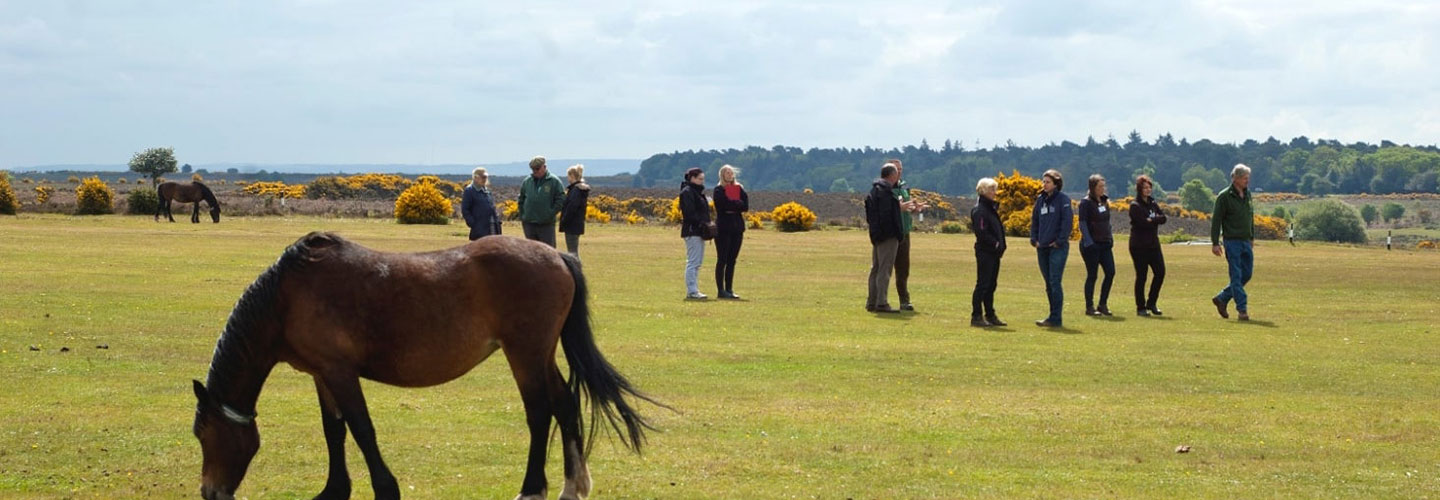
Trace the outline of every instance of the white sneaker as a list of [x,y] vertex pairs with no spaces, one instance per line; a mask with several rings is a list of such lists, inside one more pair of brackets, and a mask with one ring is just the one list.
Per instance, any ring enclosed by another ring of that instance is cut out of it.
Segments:
[[687,294],[686,299],[693,300],[704,300],[708,299],[708,296],[702,293],[698,292]]

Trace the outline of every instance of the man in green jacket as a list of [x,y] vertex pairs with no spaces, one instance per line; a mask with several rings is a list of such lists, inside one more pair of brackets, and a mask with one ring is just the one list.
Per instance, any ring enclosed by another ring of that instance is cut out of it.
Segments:
[[557,215],[563,207],[565,196],[563,183],[557,177],[549,173],[544,156],[536,156],[529,163],[532,174],[523,181],[517,200],[518,214],[521,221],[524,234],[527,239],[543,242],[552,247],[556,247],[556,223]]
[[1232,298],[1235,302],[1239,321],[1249,321],[1247,297],[1244,287],[1253,275],[1253,208],[1248,187],[1251,169],[1243,164],[1237,164],[1232,171],[1232,184],[1217,195],[1211,226],[1212,254],[1222,256],[1222,232],[1223,236],[1223,253],[1228,263],[1229,283],[1212,301],[1221,317],[1228,319],[1227,305]]
[[901,230],[900,243],[895,257],[894,272],[896,285],[901,304],[900,309],[904,311],[913,311],[914,307],[911,301],[908,285],[908,279],[910,272],[910,249],[911,245],[910,234],[913,228],[913,213],[917,213],[929,207],[914,200],[908,185],[903,178],[903,166],[900,159],[890,159],[886,161],[897,166],[897,175],[902,176],[892,190],[900,202],[901,210]]

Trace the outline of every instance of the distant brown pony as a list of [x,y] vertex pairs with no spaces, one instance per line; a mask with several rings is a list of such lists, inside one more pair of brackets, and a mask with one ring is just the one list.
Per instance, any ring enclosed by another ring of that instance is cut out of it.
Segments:
[[193,203],[194,207],[191,219],[192,223],[199,223],[199,202],[204,201],[210,206],[209,212],[214,223],[218,223],[220,218],[220,206],[213,192],[201,182],[193,181],[187,185],[171,181],[162,183],[157,188],[158,202],[155,220],[163,213],[170,222],[175,222],[171,213],[171,202]]
[[[544,499],[548,485],[544,470],[551,418],[558,422],[563,446],[565,484],[560,499],[581,500],[591,492],[585,440],[593,440],[597,424],[583,438],[582,393],[588,398],[592,414],[601,413],[624,443],[638,452],[648,425],[623,396],[645,399],[598,351],[591,331],[585,284],[578,259],[536,242],[509,237],[484,238],[449,250],[412,254],[375,252],[328,233],[310,233],[294,244],[241,295],[216,346],[206,384],[193,382],[197,405],[193,431],[203,447],[202,498],[231,500],[260,444],[254,408],[268,373],[281,361],[314,377],[329,456],[328,480],[318,499],[347,499],[351,491],[344,450],[347,425],[365,458],[376,499],[399,499],[398,482],[381,458],[359,378],[405,387],[434,386],[462,376],[497,350],[503,350],[521,394],[531,435],[527,471],[517,499]],[[562,344],[571,373],[567,384],[555,363],[557,343]]]

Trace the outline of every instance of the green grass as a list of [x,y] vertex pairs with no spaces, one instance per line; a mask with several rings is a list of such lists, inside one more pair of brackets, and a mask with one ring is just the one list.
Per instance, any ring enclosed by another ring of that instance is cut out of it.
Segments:
[[[582,241],[599,343],[610,360],[643,388],[679,411],[643,408],[659,427],[642,456],[629,455],[612,439],[601,440],[590,461],[598,498],[1436,498],[1440,492],[1440,331],[1440,252],[1396,251],[1311,244],[1259,243],[1249,325],[1217,318],[1207,299],[1224,284],[1225,264],[1204,246],[1166,247],[1169,270],[1160,319],[1135,318],[1132,311],[1130,260],[1119,250],[1111,320],[1082,317],[1083,265],[1073,249],[1067,272],[1066,332],[1044,331],[1028,325],[1045,314],[1044,298],[1033,251],[1014,237],[1001,274],[996,306],[1011,328],[984,330],[969,328],[969,296],[975,274],[970,235],[917,234],[911,286],[919,313],[880,318],[862,311],[870,250],[864,231],[748,232],[735,280],[744,302],[683,302],[683,243],[671,227],[592,226]],[[0,428],[0,498],[184,498],[197,494],[200,454],[190,430],[194,402],[188,380],[204,377],[218,333],[240,292],[294,240],[310,230],[332,230],[375,249],[415,252],[463,244],[464,226],[406,226],[378,220],[303,218],[226,218],[222,224],[154,223],[148,217],[23,215],[0,220]],[[408,498],[512,498],[521,482],[527,435],[519,398],[505,363],[497,356],[456,382],[425,390],[365,386],[382,448]],[[325,453],[311,379],[282,365],[273,373],[257,407],[264,445],[239,493],[246,498],[310,498],[325,481]],[[371,498],[362,458],[348,445],[357,498]],[[561,482],[558,446],[551,445],[552,498]],[[701,277],[709,292],[713,248]]]

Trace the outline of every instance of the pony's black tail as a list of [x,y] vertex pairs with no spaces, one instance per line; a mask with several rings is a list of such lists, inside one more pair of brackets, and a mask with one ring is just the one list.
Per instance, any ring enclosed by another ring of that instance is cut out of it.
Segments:
[[[570,310],[561,333],[561,340],[570,370],[568,389],[576,401],[584,394],[591,406],[592,420],[597,420],[596,415],[603,415],[625,445],[638,453],[643,443],[645,429],[653,429],[625,398],[626,394],[662,407],[663,405],[639,391],[605,359],[594,342],[587,302],[587,289],[578,258],[568,253],[561,253],[562,257],[574,280],[575,292]],[[584,454],[592,447],[597,427],[592,422]],[[625,430],[619,429],[622,422]]]

